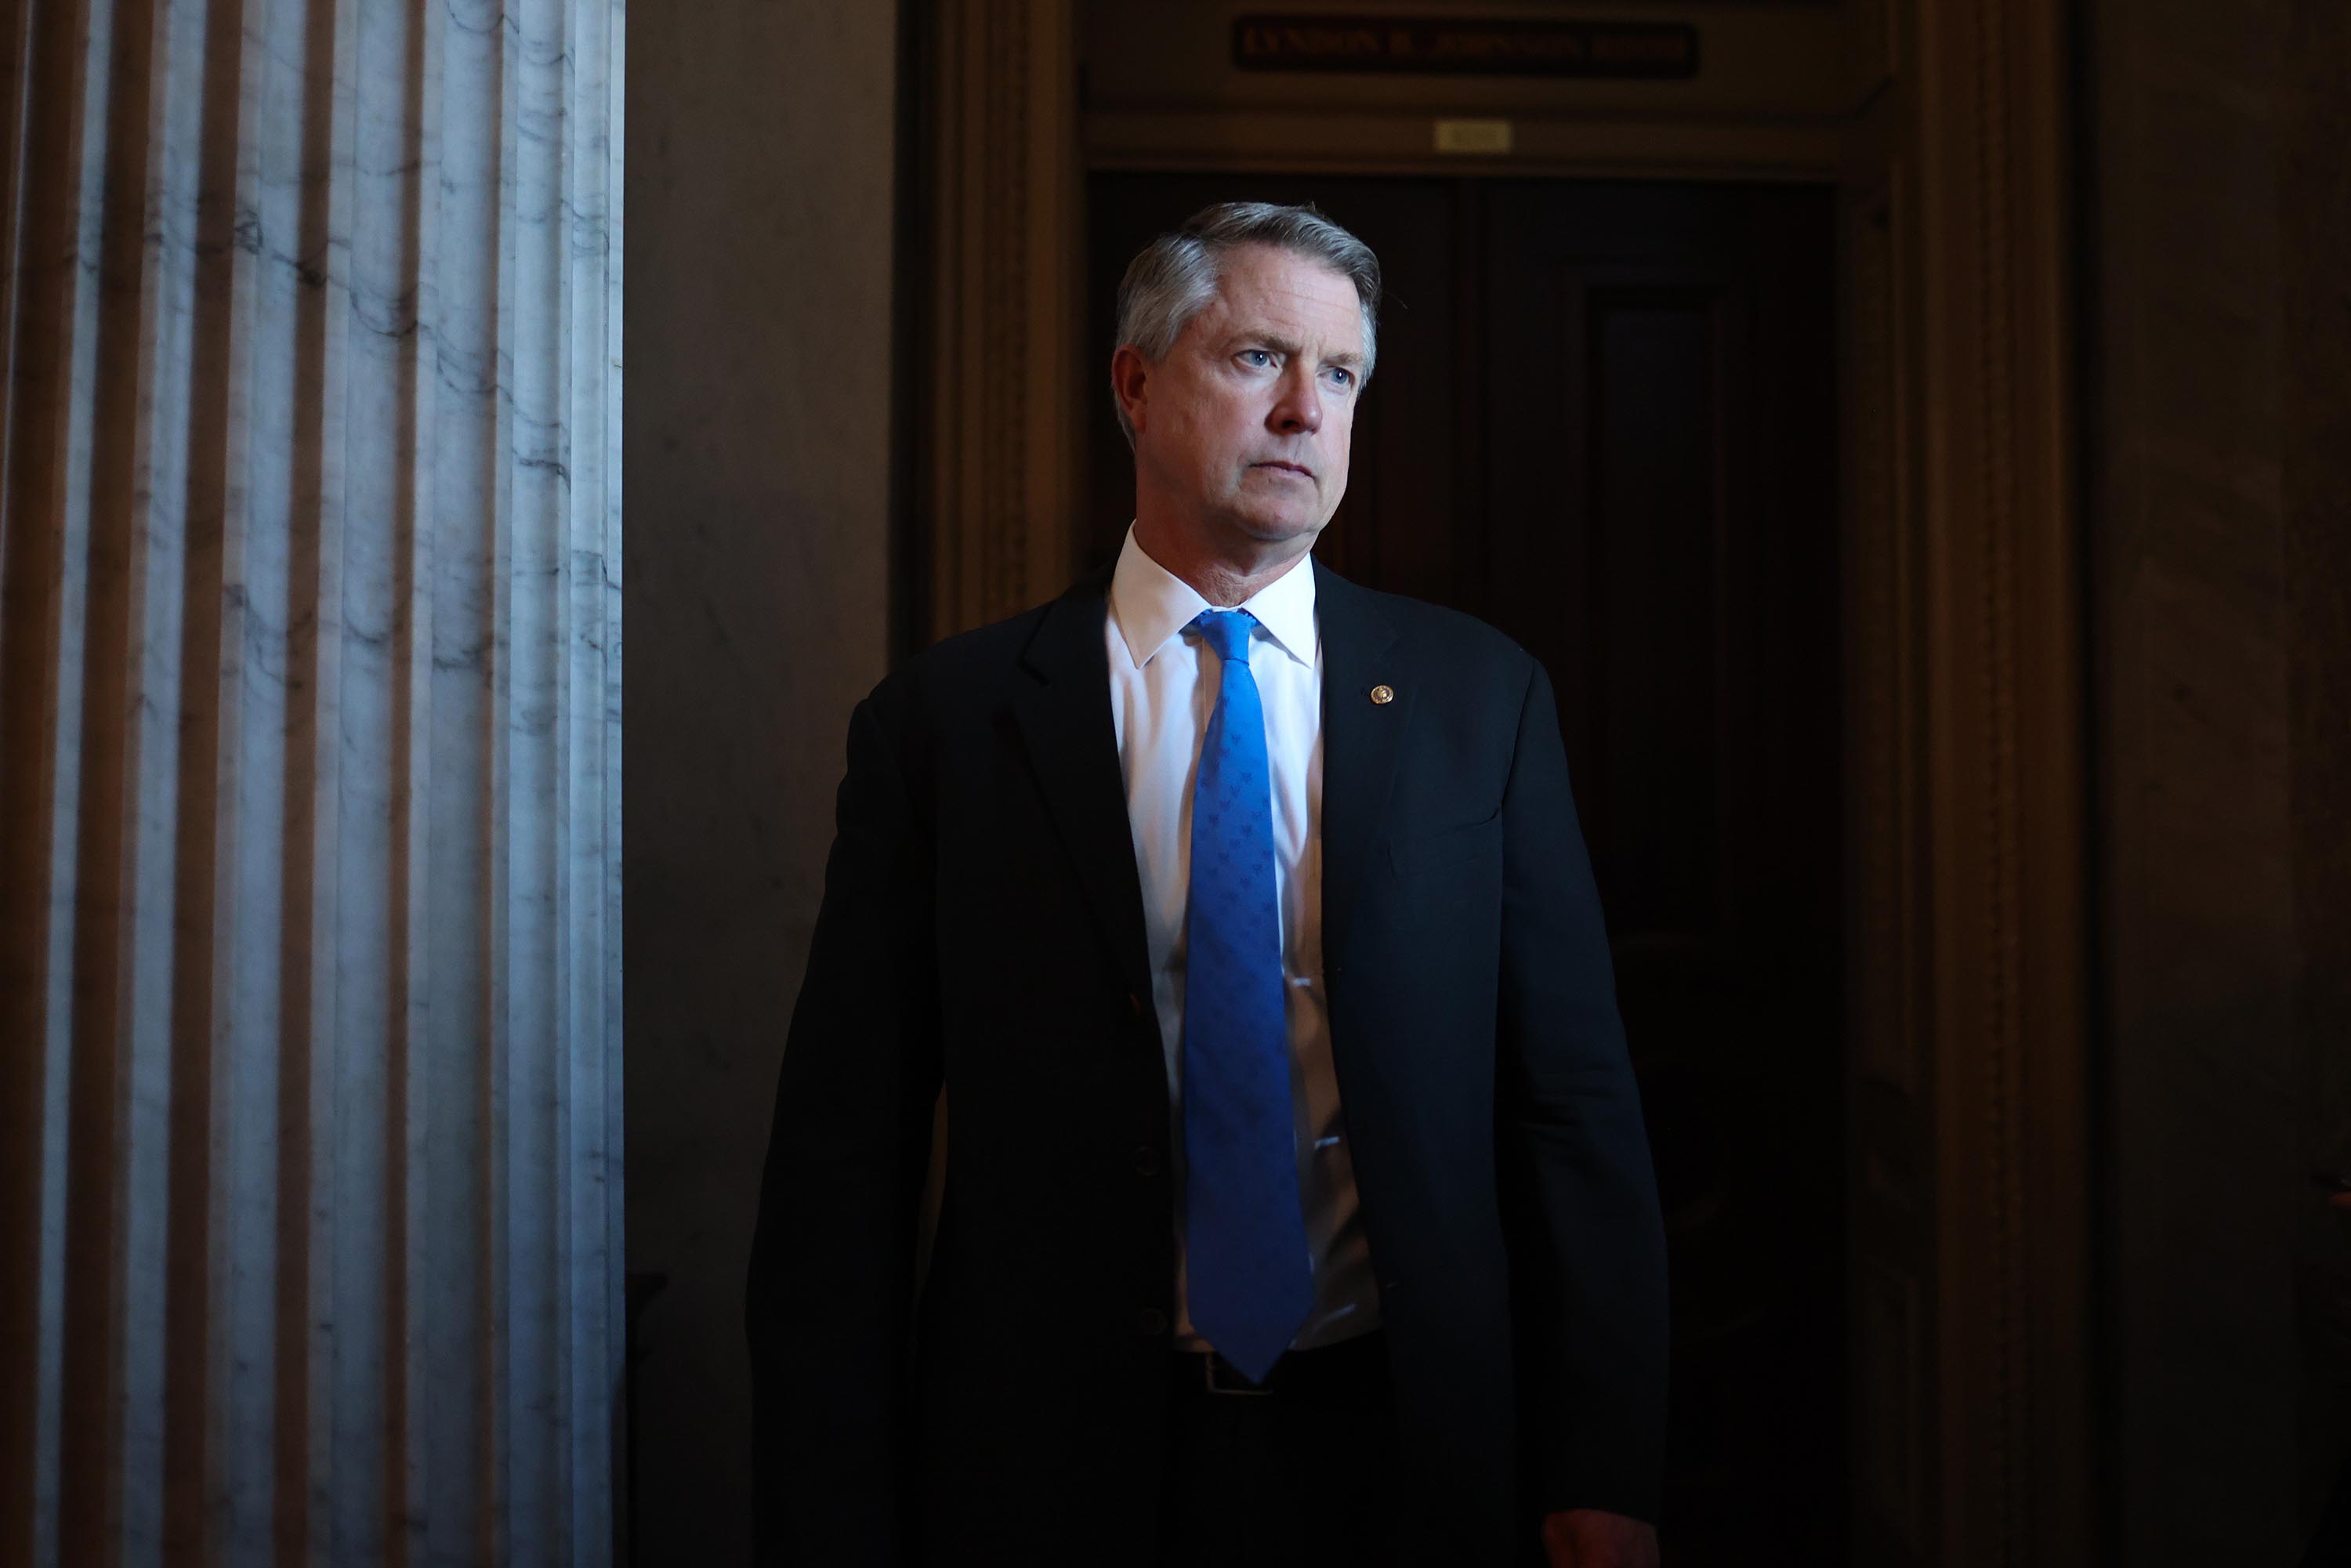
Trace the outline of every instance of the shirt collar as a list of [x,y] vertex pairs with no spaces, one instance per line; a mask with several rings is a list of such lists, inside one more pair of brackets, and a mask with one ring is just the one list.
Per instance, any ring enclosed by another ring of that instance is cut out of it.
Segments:
[[[1115,566],[1110,590],[1110,611],[1135,669],[1141,669],[1204,611],[1211,607],[1196,590],[1150,558],[1136,542],[1131,524]],[[1249,612],[1277,645],[1294,661],[1311,668],[1315,646],[1315,575],[1309,558],[1303,555],[1290,568],[1239,607]]]

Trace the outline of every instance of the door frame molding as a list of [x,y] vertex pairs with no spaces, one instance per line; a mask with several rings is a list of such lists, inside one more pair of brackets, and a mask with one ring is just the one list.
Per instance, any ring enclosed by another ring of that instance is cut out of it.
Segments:
[[901,89],[915,96],[924,113],[908,118],[920,142],[900,163],[902,213],[921,244],[898,284],[914,303],[900,318],[918,340],[898,362],[911,367],[918,384],[898,391],[912,423],[901,460],[910,467],[912,515],[899,518],[903,611],[914,622],[893,641],[914,648],[1048,600],[1066,587],[1075,558],[1082,423],[1079,421],[1083,299],[1082,179],[1078,145],[1077,41],[1074,0],[901,0],[907,53]]
[[[1856,1563],[1960,1567],[2085,1562],[2092,1545],[2090,997],[2082,541],[2075,495],[2066,9],[2015,0],[1856,0],[1854,114],[1731,146],[1719,129],[1657,124],[1593,140],[1593,155],[1485,164],[1494,174],[1826,180],[1841,187],[1840,286],[1847,750],[1850,1424]],[[907,3],[932,113],[913,163],[933,240],[907,282],[929,306],[914,354],[925,426],[914,441],[914,644],[1011,613],[1058,593],[1076,567],[1081,411],[1102,380],[1082,334],[1082,176],[1074,0]],[[1171,135],[1168,163],[1127,142],[1100,150],[1101,167],[1267,170],[1232,125]],[[1462,159],[1406,153],[1393,129],[1357,157],[1325,149],[1298,172],[1466,172]]]
[[[1888,89],[1855,129],[1848,212],[1867,227],[1884,212],[1885,282],[1854,290],[1884,302],[1880,327],[1849,317],[1855,341],[1882,338],[1880,392],[1855,359],[1854,408],[1882,399],[1896,456],[1875,497],[1854,488],[1855,592],[1877,599],[1853,643],[1857,692],[1883,656],[1900,673],[1889,694],[1854,702],[1857,800],[1894,804],[1856,822],[1856,952],[1890,925],[1896,987],[1860,989],[1855,1023],[1856,1206],[1896,1205],[1893,1213],[1855,1216],[1855,1275],[1914,1267],[1919,1302],[1922,1477],[1909,1518],[1872,1561],[2005,1565],[2089,1561],[2092,1544],[2090,997],[2085,588],[2076,491],[2066,8],[2022,0],[1918,0],[1896,13]],[[1932,1256],[1878,1245],[1906,1204],[1931,1217]],[[1876,1071],[1907,1055],[1917,1061],[1915,1093]],[[1855,230],[1848,253],[1857,279],[1876,242]],[[1856,1333],[1856,1396],[1869,1396],[1868,1347]]]

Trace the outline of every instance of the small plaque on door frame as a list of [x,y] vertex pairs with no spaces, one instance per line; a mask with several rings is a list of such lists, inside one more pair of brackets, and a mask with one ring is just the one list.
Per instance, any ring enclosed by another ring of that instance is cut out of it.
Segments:
[[1507,120],[1471,120],[1438,119],[1434,123],[1434,149],[1439,153],[1497,156],[1508,155],[1513,149],[1512,123]]

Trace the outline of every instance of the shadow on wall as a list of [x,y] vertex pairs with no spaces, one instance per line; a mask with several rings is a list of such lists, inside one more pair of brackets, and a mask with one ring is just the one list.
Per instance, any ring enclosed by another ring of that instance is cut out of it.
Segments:
[[817,905],[849,711],[885,670],[895,7],[707,0],[632,32],[628,74],[627,433],[627,1206],[629,1268],[669,1281],[643,1313],[634,1410],[636,1531],[649,1561],[731,1563],[748,1560],[748,1393],[742,1291],[777,1068]]

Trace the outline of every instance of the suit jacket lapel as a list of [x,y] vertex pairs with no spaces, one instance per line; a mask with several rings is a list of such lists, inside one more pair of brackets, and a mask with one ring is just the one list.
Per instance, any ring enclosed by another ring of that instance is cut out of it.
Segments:
[[[1322,816],[1323,848],[1322,898],[1324,972],[1335,973],[1343,960],[1354,911],[1384,837],[1379,832],[1404,737],[1416,700],[1414,685],[1393,666],[1397,631],[1372,594],[1332,572],[1316,559],[1316,605],[1323,655],[1322,731],[1324,752]],[[1384,685],[1395,694],[1385,704],[1372,701],[1373,688]]]
[[1110,570],[1091,573],[1048,608],[1021,658],[1026,675],[1016,693],[1013,708],[1040,791],[1081,879],[1122,981],[1133,994],[1148,1000],[1151,991],[1141,892],[1111,709],[1104,629]]

